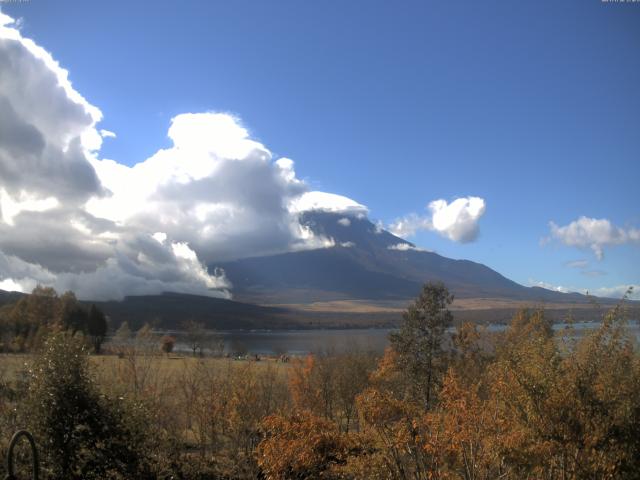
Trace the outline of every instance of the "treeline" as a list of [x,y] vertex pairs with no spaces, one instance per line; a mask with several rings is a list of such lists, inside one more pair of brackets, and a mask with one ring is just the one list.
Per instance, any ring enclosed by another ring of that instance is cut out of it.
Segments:
[[390,338],[390,347],[380,359],[371,353],[318,354],[284,363],[192,358],[179,362],[161,357],[150,330],[139,331],[123,357],[87,357],[87,346],[69,333],[57,332],[45,339],[40,353],[16,383],[3,383],[0,409],[9,415],[0,415],[0,432],[9,432],[18,425],[25,425],[35,433],[42,455],[47,479],[137,478],[142,479],[527,479],[640,479],[640,360],[635,339],[626,332],[624,304],[603,313],[601,327],[581,337],[570,330],[555,333],[542,310],[522,310],[504,333],[491,333],[470,324],[459,325],[453,337],[447,330],[454,320],[448,309],[452,299],[444,286],[430,283],[404,314],[403,327]]
[[93,304],[87,307],[79,302],[74,293],[69,291],[59,296],[53,288],[38,286],[33,290],[32,294],[23,296],[13,303],[0,307],[0,352],[21,353],[37,350],[42,344],[44,338],[54,330],[61,330],[68,331],[73,335],[81,333],[90,341],[95,353],[100,353],[101,347],[106,337],[108,327],[106,318],[103,312]]

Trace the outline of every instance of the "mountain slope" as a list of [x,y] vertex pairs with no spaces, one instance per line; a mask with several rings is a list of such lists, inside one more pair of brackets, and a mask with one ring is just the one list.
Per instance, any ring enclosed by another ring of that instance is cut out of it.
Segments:
[[335,247],[316,250],[293,252],[276,255],[241,259],[220,265],[233,285],[235,299],[260,303],[304,303],[351,299],[374,300],[403,300],[415,298],[425,281],[443,281],[458,298],[495,298],[521,300],[536,302],[582,302],[587,299],[581,294],[565,294],[539,288],[524,287],[484,265],[466,260],[453,260],[431,252],[417,249],[414,245],[377,227],[365,217],[347,216],[331,212],[314,211],[303,214],[302,221],[315,233],[335,240]]

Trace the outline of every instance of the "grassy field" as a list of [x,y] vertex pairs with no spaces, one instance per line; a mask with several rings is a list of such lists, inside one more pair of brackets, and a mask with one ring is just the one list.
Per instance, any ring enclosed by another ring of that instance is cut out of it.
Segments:
[[[132,360],[137,362],[137,368],[144,370],[151,370],[158,381],[164,382],[173,377],[179,376],[196,368],[203,368],[211,372],[218,372],[227,371],[234,374],[244,370],[248,367],[258,372],[273,370],[279,375],[285,376],[290,367],[291,363],[283,363],[272,357],[261,357],[260,362],[251,359],[237,360],[229,358],[198,357],[175,355],[137,355],[133,357],[125,356],[121,358],[116,355],[108,354],[106,355],[91,355],[89,358],[99,383],[111,383],[116,375],[121,374],[123,370],[130,370]],[[0,354],[0,376],[4,381],[15,382],[21,375],[29,366],[33,358],[32,354]]]

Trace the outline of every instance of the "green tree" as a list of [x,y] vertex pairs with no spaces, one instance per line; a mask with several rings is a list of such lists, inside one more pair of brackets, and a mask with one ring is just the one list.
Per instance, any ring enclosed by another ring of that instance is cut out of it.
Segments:
[[87,332],[90,337],[96,354],[100,353],[102,345],[106,336],[108,326],[106,317],[102,311],[92,304],[89,310],[87,322]]
[[148,478],[148,470],[145,458],[145,436],[141,426],[139,405],[132,408],[123,397],[113,400],[100,393],[89,369],[87,350],[84,343],[65,332],[59,332],[52,335],[45,341],[42,353],[38,356],[29,372],[29,385],[25,401],[21,406],[21,415],[36,436],[44,457],[44,466],[49,474],[48,478],[63,480],[117,478]]
[[408,381],[409,390],[414,399],[422,403],[426,408],[430,407],[433,401],[434,386],[438,383],[446,367],[442,346],[446,331],[452,322],[452,314],[447,308],[453,302],[453,297],[443,283],[431,283],[424,284],[422,292],[403,314],[403,322],[398,332],[390,334],[390,342],[392,347],[398,354],[397,358],[398,366],[404,373]]
[[87,333],[88,313],[84,307],[79,302],[73,292],[69,291],[59,297],[59,316],[58,320],[64,329],[69,330],[73,333],[80,332]]

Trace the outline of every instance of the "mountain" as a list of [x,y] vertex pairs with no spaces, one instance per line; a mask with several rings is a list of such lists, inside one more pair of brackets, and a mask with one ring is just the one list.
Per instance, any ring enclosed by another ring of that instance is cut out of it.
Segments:
[[0,291],[0,306],[16,302],[23,294],[19,292],[12,292],[1,290]]
[[[126,321],[133,330],[148,324],[161,329],[180,330],[187,319],[202,323],[208,328],[219,330],[288,329],[385,327],[396,326],[399,318],[398,312],[369,312],[365,313],[351,312],[302,312],[298,309],[257,305],[213,297],[166,292],[160,295],[127,296],[121,301],[82,301],[88,307],[91,303],[97,306],[109,317],[112,331],[117,329],[122,322]],[[4,306],[15,302],[27,294],[0,290],[0,309]]]
[[301,222],[318,235],[333,239],[335,246],[328,248],[241,259],[221,264],[233,286],[234,299],[264,304],[299,304],[351,300],[401,302],[414,298],[426,281],[443,281],[458,299],[491,298],[533,302],[580,303],[588,301],[585,296],[577,293],[566,294],[535,287],[524,287],[482,264],[466,260],[453,260],[429,251],[421,250],[411,243],[379,228],[364,216],[347,216],[327,211],[310,211],[302,215]]
[[223,299],[193,295],[172,293],[167,293],[160,295],[130,296],[121,301],[93,302],[111,318],[114,324],[118,325],[125,320],[133,328],[138,328],[146,323],[162,328],[179,329],[185,320],[193,320],[217,329],[243,329],[264,328],[268,325],[272,328],[282,328],[295,327],[294,322],[290,320],[288,310],[281,308],[260,306]]
[[[535,287],[522,286],[484,265],[466,260],[455,260],[424,250],[376,226],[365,217],[320,211],[302,213],[301,222],[317,235],[333,239],[334,247],[235,260],[210,267],[223,267],[233,286],[234,300],[173,293],[159,295],[126,297],[123,301],[95,302],[111,319],[114,327],[126,320],[134,329],[147,322],[159,328],[178,329],[185,320],[194,320],[216,329],[266,329],[394,326],[398,324],[401,311],[416,297],[425,281],[443,281],[457,298],[452,307],[456,320],[501,323],[508,322],[516,310],[522,306],[543,305],[552,321],[562,321],[570,311],[576,321],[598,320],[602,312],[591,307],[589,297],[575,293],[566,294]],[[23,294],[0,291],[0,306],[16,301]],[[640,309],[638,302],[630,302],[637,316]],[[597,299],[600,304],[612,304],[613,299]]]

